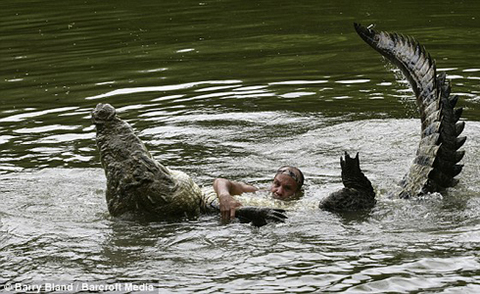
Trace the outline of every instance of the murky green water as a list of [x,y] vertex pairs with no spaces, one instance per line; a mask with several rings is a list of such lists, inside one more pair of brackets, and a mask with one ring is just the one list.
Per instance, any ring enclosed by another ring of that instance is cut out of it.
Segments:
[[[148,290],[163,292],[200,293],[409,292],[475,293],[480,291],[480,209],[479,158],[480,108],[480,5],[470,1],[349,2],[345,1],[140,1],[2,1],[0,28],[0,287],[44,285],[48,282],[79,287],[86,285],[99,287],[129,282],[147,289],[115,288],[117,292]],[[186,171],[201,185],[210,185],[213,179],[220,176],[266,186],[277,167],[287,163],[301,167],[307,178],[307,198],[320,199],[341,186],[339,158],[344,152],[360,152],[363,168],[379,192],[379,204],[367,218],[349,220],[321,211],[306,209],[290,213],[287,223],[257,229],[239,224],[220,225],[218,216],[204,216],[189,222],[148,224],[115,220],[108,215],[104,197],[105,179],[100,164],[89,113],[98,102],[110,103],[132,124],[156,158],[168,166]],[[449,79],[465,110],[467,144],[461,183],[444,196],[416,201],[400,201],[386,197],[406,172],[417,147],[419,126],[412,94],[378,55],[359,39],[351,23],[376,24],[378,29],[412,34],[425,45]]]

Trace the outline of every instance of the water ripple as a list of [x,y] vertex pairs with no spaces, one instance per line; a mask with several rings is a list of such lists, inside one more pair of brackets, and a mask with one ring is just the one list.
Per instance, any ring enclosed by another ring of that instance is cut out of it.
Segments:
[[60,107],[62,108],[46,109],[48,110],[32,111],[28,112],[14,115],[2,118],[0,118],[0,123],[7,122],[19,122],[24,121],[28,119],[35,118],[45,115],[55,113],[70,112],[70,111],[78,109],[78,107]]
[[243,83],[239,80],[218,80],[216,81],[203,81],[187,83],[175,85],[157,86],[144,87],[128,88],[118,89],[99,95],[91,96],[84,98],[87,100],[91,100],[98,99],[120,95],[133,94],[143,93],[148,92],[162,92],[178,90],[187,89],[202,85],[230,84]]

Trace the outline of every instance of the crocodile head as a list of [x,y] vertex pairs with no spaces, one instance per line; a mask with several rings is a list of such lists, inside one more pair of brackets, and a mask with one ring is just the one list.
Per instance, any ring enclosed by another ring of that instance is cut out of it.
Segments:
[[108,121],[112,120],[116,115],[116,111],[114,107],[109,104],[107,104],[99,103],[92,112],[92,122],[96,125],[101,125]]

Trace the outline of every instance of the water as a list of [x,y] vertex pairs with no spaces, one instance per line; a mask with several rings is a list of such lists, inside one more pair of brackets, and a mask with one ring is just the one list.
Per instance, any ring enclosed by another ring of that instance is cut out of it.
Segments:
[[[478,152],[480,71],[478,57],[480,5],[464,2],[435,1],[391,3],[332,1],[284,1],[248,3],[237,1],[118,1],[114,4],[97,1],[5,1],[0,20],[1,81],[0,120],[0,287],[43,285],[68,285],[94,287],[121,285],[112,292],[157,291],[161,292],[200,293],[412,292],[475,293],[480,290],[480,199]],[[378,191],[378,205],[368,217],[348,219],[309,208],[289,213],[288,222],[258,229],[235,223],[223,226],[216,215],[207,215],[188,222],[144,223],[119,220],[109,217],[104,199],[105,179],[100,164],[89,113],[98,102],[114,104],[122,118],[131,123],[156,158],[168,166],[186,171],[201,185],[206,186],[219,176],[267,186],[277,168],[287,163],[301,167],[307,178],[307,200],[318,200],[341,187],[339,157],[346,151],[360,154],[363,169]],[[419,124],[412,94],[391,68],[355,34],[352,22],[376,23],[378,29],[412,34],[424,44],[451,81],[454,92],[461,97],[468,138],[460,184],[445,195],[412,201],[387,198],[407,170],[418,143]],[[127,289],[124,283],[146,288]]]

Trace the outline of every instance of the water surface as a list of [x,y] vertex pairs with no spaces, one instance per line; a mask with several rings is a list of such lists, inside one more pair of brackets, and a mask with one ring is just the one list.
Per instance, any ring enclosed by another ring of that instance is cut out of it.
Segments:
[[[0,100],[0,257],[0,285],[35,285],[51,281],[62,284],[112,285],[125,282],[153,285],[155,292],[205,293],[412,292],[477,293],[480,289],[480,229],[478,173],[480,66],[478,59],[480,5],[462,1],[387,2],[307,1],[244,2],[240,1],[117,1],[113,3],[94,1],[51,1],[6,1],[0,22],[1,95]],[[236,223],[222,225],[217,215],[207,215],[187,222],[145,223],[119,220],[109,217],[104,199],[105,181],[95,144],[95,131],[90,121],[90,110],[99,102],[115,105],[120,116],[132,125],[155,157],[169,167],[187,171],[201,186],[209,186],[216,176],[267,186],[278,166],[288,164],[300,167],[307,177],[306,200],[315,202],[341,187],[339,159],[343,152],[360,153],[362,168],[378,190],[378,206],[366,217],[348,219],[307,207],[289,213],[288,222],[258,229]],[[387,198],[409,167],[418,143],[420,126],[412,93],[392,67],[355,35],[352,23],[376,24],[377,29],[395,31],[416,36],[436,60],[439,71],[445,71],[464,110],[467,140],[461,184],[445,193],[410,202]]]

